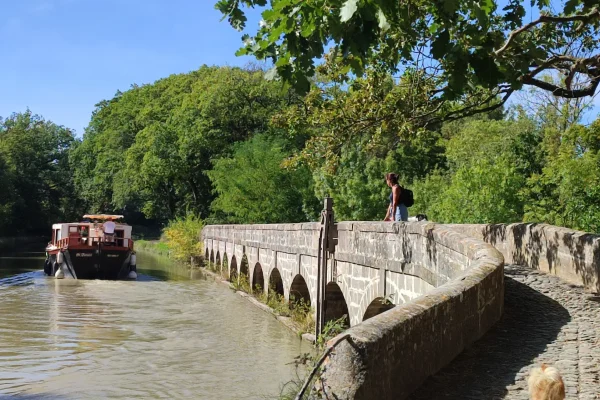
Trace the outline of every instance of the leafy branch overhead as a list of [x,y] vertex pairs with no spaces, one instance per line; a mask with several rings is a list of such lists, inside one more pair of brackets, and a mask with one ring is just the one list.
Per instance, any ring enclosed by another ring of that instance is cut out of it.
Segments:
[[[509,0],[505,3],[494,0],[272,0],[267,4],[267,0],[220,0],[216,5],[235,29],[244,30],[247,21],[244,11],[258,6],[262,11],[262,18],[256,35],[243,35],[244,46],[237,53],[252,55],[261,60],[271,60],[274,65],[271,75],[279,77],[305,93],[310,87],[309,78],[314,76],[320,59],[339,66],[342,79],[363,74],[367,67],[394,74],[418,71],[435,84],[429,94],[429,100],[434,107],[439,103],[462,101],[474,92],[479,94],[478,100],[467,108],[454,111],[453,119],[499,107],[516,91],[524,85],[531,85],[565,98],[578,98],[594,95],[600,82],[600,11],[597,0],[564,0],[552,3],[548,0]],[[538,78],[545,72],[559,73],[564,78],[557,84]],[[483,89],[488,96],[480,95]]]

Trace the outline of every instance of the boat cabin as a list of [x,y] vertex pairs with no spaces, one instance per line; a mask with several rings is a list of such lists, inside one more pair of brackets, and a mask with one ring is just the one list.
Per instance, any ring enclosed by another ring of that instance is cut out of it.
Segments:
[[78,246],[94,246],[100,244],[118,247],[131,248],[133,244],[131,239],[132,227],[126,224],[113,222],[117,220],[124,218],[119,215],[84,215],[84,222],[52,224],[52,239],[50,245],[59,248]]

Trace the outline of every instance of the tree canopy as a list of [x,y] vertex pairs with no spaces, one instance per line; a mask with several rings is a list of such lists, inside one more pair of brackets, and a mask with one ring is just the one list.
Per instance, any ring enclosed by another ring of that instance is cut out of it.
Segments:
[[208,174],[218,195],[212,204],[213,213],[222,214],[228,222],[241,223],[273,223],[300,222],[315,219],[319,212],[320,202],[315,198],[312,177],[309,169],[305,167],[290,169],[282,168],[282,163],[291,153],[290,141],[262,134],[235,145],[231,157],[221,158],[214,161],[214,167]]
[[120,209],[141,210],[147,217],[165,220],[184,215],[189,210],[205,217],[209,215],[209,207],[213,197],[211,184],[205,172],[212,168],[211,159],[226,154],[234,143],[247,139],[256,133],[266,130],[271,116],[296,97],[293,93],[282,91],[280,85],[263,79],[263,71],[254,69],[205,66],[188,74],[173,75],[149,85],[133,86],[129,91],[117,94],[113,99],[99,103],[84,136],[83,143],[73,151],[72,163],[75,169],[75,181],[83,197],[87,199],[92,211],[108,211]]
[[[244,44],[237,54],[250,54],[259,59],[271,60],[274,66],[268,75],[280,77],[305,93],[310,88],[310,77],[315,76],[317,59],[325,58],[325,63],[338,65],[340,80],[349,79],[352,75],[361,76],[368,67],[391,74],[420,73],[421,79],[412,83],[415,92],[426,92],[432,111],[422,116],[426,120],[442,115],[444,119],[452,119],[501,107],[514,92],[528,84],[561,97],[576,98],[594,95],[600,82],[600,55],[599,46],[600,11],[596,0],[566,0],[555,2],[548,0],[508,0],[502,8],[498,0],[419,0],[407,1],[385,0],[271,0],[267,6],[267,0],[219,0],[216,5],[235,29],[242,30],[247,20],[244,11],[252,7],[263,7],[261,24],[255,35],[243,35]],[[549,82],[539,77],[552,70],[564,78],[559,82]]]
[[0,184],[2,188],[0,192],[0,234],[28,232],[39,233],[44,232],[48,225],[61,216],[73,216],[80,204],[77,196],[73,196],[72,173],[69,167],[69,150],[75,141],[72,131],[44,119],[28,110],[22,113],[16,113],[5,119],[0,121]]

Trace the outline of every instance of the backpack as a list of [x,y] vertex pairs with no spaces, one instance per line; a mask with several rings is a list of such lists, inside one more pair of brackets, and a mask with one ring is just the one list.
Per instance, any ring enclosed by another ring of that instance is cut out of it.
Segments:
[[412,190],[406,188],[401,186],[401,201],[407,208],[412,206],[414,203],[414,199]]

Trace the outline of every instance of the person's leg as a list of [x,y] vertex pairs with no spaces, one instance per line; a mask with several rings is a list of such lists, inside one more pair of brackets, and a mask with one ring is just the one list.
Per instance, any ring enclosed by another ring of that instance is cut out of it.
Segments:
[[403,204],[400,204],[397,208],[397,212],[395,213],[399,216],[396,219],[396,220],[407,221],[409,216],[407,207]]

